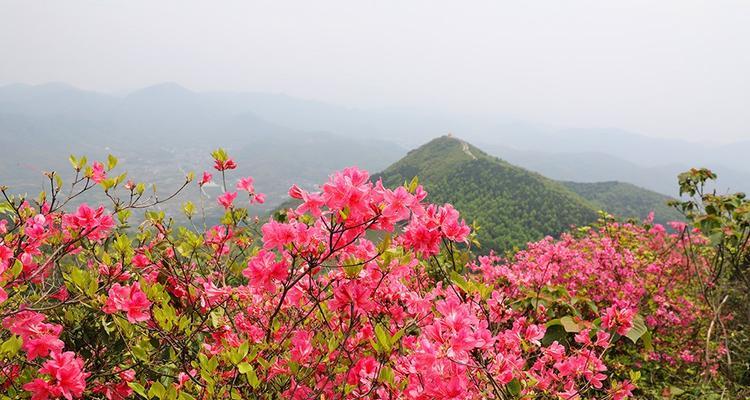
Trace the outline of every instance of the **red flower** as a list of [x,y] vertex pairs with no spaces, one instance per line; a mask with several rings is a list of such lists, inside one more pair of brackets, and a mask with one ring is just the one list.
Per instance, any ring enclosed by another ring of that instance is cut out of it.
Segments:
[[109,296],[106,303],[103,308],[104,312],[110,314],[120,311],[125,311],[129,322],[133,323],[150,320],[150,316],[149,311],[151,304],[136,282],[128,286],[122,286],[119,284],[114,284],[110,289],[108,293]]
[[237,196],[237,192],[226,192],[217,198],[217,202],[221,205],[226,209],[229,209],[232,205],[234,201]]
[[235,169],[237,166],[234,161],[230,158],[224,161],[220,160],[215,160],[214,168],[217,170],[222,171]]
[[211,176],[213,175],[206,171],[204,171],[203,174],[201,181],[199,183],[200,186],[202,186],[206,184],[211,182],[213,177]]
[[106,179],[106,173],[104,167],[104,165],[100,162],[93,162],[92,167],[92,172],[90,178],[92,180],[96,183],[100,183],[104,180]]
[[267,291],[271,291],[275,288],[271,280],[279,281],[286,279],[288,275],[288,267],[285,261],[276,262],[276,257],[274,253],[262,250],[248,262],[248,267],[243,271],[243,275],[249,279],[249,286]]

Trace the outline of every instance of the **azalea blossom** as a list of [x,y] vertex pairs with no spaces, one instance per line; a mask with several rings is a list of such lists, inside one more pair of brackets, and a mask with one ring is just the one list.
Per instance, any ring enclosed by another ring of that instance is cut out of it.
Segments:
[[226,209],[228,209],[233,206],[232,205],[234,201],[237,196],[237,192],[226,192],[217,198],[217,202]]
[[211,182],[213,178],[212,173],[211,175],[208,171],[204,171],[201,179],[199,182],[199,186],[203,186]]
[[151,318],[149,311],[151,303],[143,292],[138,284],[134,283],[128,286],[122,286],[116,282],[109,290],[107,301],[102,310],[108,314],[113,314],[119,311],[126,312],[128,321],[132,323],[147,321]]
[[[685,249],[707,239],[682,237],[657,224],[604,223],[588,230],[532,242],[520,250],[501,256],[473,248],[475,233],[451,204],[431,204],[422,186],[387,187],[354,166],[334,173],[314,192],[291,186],[289,196],[302,203],[263,222],[247,214],[235,197],[245,191],[251,204],[265,201],[249,177],[238,179],[235,192],[224,193],[216,200],[235,217],[183,227],[159,213],[150,213],[141,224],[129,223],[118,209],[121,225],[115,226],[113,214],[102,206],[59,207],[27,200],[14,202],[0,237],[0,307],[4,307],[2,326],[4,365],[0,365],[0,389],[31,399],[125,398],[163,391],[176,398],[236,397],[429,399],[540,398],[628,398],[654,392],[651,382],[635,373],[664,365],[675,371],[692,369],[716,374],[727,349],[711,347],[707,358],[704,339],[684,332],[705,332],[713,315],[693,286],[698,278],[686,269]],[[225,173],[237,166],[222,150],[215,153],[215,168]],[[653,340],[632,340],[642,319]],[[690,259],[691,271],[704,272],[700,257]],[[213,178],[204,171],[201,187]]]
[[100,183],[106,179],[106,174],[104,166],[101,162],[93,162],[91,167],[92,171],[90,179],[96,183]]

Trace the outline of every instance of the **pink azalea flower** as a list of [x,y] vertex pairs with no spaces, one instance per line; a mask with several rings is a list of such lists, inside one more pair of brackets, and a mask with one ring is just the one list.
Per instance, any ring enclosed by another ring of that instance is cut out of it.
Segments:
[[242,190],[251,193],[255,192],[254,191],[254,187],[253,185],[254,181],[252,177],[244,177],[246,178],[241,178],[236,185],[236,189],[238,190]]
[[101,162],[93,162],[92,165],[92,171],[90,179],[96,183],[100,183],[104,180],[106,179],[106,174],[104,166]]
[[46,316],[37,312],[29,311],[22,311],[3,319],[3,326],[12,333],[20,336],[23,342],[22,348],[27,354],[27,359],[32,360],[38,357],[45,357],[53,351],[61,351],[65,344],[58,338],[62,330],[62,326],[55,324],[44,323]]
[[546,330],[543,326],[537,325],[529,325],[526,329],[524,335],[525,339],[531,343],[540,346],[541,344],[541,340],[544,336]]
[[367,385],[372,382],[375,377],[376,372],[378,371],[379,363],[372,357],[366,357],[359,360],[349,372],[347,379],[347,383],[351,385],[356,385],[363,384]]
[[237,196],[237,192],[225,192],[225,193],[218,197],[217,199],[218,203],[224,207],[225,209],[229,209],[232,205],[234,201]]
[[295,184],[288,190],[288,194],[291,198],[298,199],[302,199],[303,197],[303,193],[304,191]]
[[147,321],[151,318],[149,312],[151,304],[144,292],[141,291],[140,287],[136,282],[128,286],[122,286],[119,284],[114,284],[109,290],[107,300],[102,310],[109,315],[121,311],[126,312],[128,321],[132,323]]
[[214,168],[219,171],[231,170],[236,168],[237,166],[235,162],[234,162],[231,158],[224,161],[219,160],[215,160]]
[[309,331],[304,331],[300,330],[295,332],[292,336],[291,341],[292,348],[290,353],[293,361],[300,363],[306,362],[309,358],[313,351],[312,342],[313,333]]
[[399,186],[395,191],[386,190],[384,195],[386,204],[385,208],[383,211],[383,216],[396,220],[403,220],[409,217],[410,211],[409,207],[410,207],[413,201],[413,197],[403,186]]
[[278,262],[274,253],[261,250],[258,254],[249,261],[247,268],[243,271],[243,275],[249,279],[249,285],[256,288],[267,291],[271,291],[275,289],[272,280],[279,281],[286,279],[288,275],[288,266],[283,260]]
[[261,228],[263,236],[264,249],[270,250],[271,249],[276,248],[280,250],[284,248],[284,246],[293,242],[295,238],[295,233],[293,228],[289,224],[281,223],[271,220]]
[[83,370],[83,361],[72,352],[66,352],[62,353],[56,352],[51,355],[51,359],[45,362],[39,372],[48,375],[53,379],[48,383],[53,392],[67,399],[78,398],[82,396],[86,386],[85,380],[90,375]]
[[351,304],[355,312],[368,312],[373,306],[371,299],[372,292],[370,289],[355,281],[352,281],[338,286],[334,291],[334,298],[329,304],[332,309],[336,310],[344,308],[348,309]]
[[633,318],[636,312],[633,308],[612,306],[604,310],[601,320],[602,324],[606,329],[615,330],[620,335],[626,335],[632,326]]
[[322,197],[319,193],[309,193],[303,191],[302,194],[303,203],[298,207],[296,211],[301,214],[308,212],[315,217],[319,217],[321,214],[321,208],[325,203]]
[[201,181],[199,183],[200,186],[202,186],[211,182],[213,177],[212,176],[208,171],[204,171],[203,174]]
[[62,325],[44,324],[39,329],[41,330],[34,334],[23,338],[23,344],[22,348],[27,352],[27,358],[30,360],[40,357],[45,357],[52,352],[58,352],[62,350],[65,344],[58,338],[62,330]]
[[53,393],[53,389],[48,382],[40,378],[36,378],[23,386],[23,389],[31,393],[32,395],[31,400],[48,400],[57,396]]
[[107,236],[109,232],[114,226],[114,221],[111,215],[105,212],[105,208],[101,206],[96,209],[90,208],[87,204],[82,203],[74,214],[65,214],[63,217],[63,227],[72,231],[85,234],[88,239],[95,241],[103,239]]
[[14,254],[12,250],[4,245],[0,244],[0,274],[5,271],[8,265],[8,261],[12,258]]

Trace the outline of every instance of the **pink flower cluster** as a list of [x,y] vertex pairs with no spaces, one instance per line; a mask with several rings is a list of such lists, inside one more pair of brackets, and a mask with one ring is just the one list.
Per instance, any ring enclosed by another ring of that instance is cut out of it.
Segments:
[[129,286],[121,286],[118,282],[109,289],[107,301],[102,310],[108,314],[113,314],[121,310],[126,313],[128,321],[132,323],[147,321],[150,319],[149,311],[151,303],[146,296],[137,283],[134,283]]
[[83,371],[83,361],[72,352],[62,352],[64,344],[59,338],[63,326],[44,322],[47,316],[33,311],[22,311],[14,315],[7,317],[3,320],[3,326],[13,334],[19,336],[23,343],[22,348],[25,352],[29,361],[33,360],[39,357],[49,357],[38,371],[40,375],[45,375],[47,379],[37,378],[22,387],[32,393],[32,399],[39,400],[62,397],[69,399],[76,397],[81,397],[85,388],[85,379],[89,374]]
[[[0,386],[4,389],[23,388],[35,399],[102,397],[112,400],[162,391],[175,398],[377,398],[381,399],[628,398],[638,389],[634,374],[649,359],[712,368],[698,353],[701,344],[682,334],[687,329],[700,330],[707,317],[690,285],[681,248],[687,242],[659,227],[613,224],[578,235],[534,242],[508,260],[492,255],[474,259],[469,251],[473,233],[451,204],[426,204],[427,194],[421,186],[387,188],[360,169],[349,168],[333,174],[316,192],[293,186],[288,193],[299,205],[256,229],[251,219],[234,212],[237,193],[247,192],[251,202],[263,202],[251,178],[242,178],[217,200],[236,217],[206,229],[175,228],[163,219],[149,218],[128,241],[122,231],[113,236],[114,222],[107,210],[80,205],[74,213],[51,212],[49,206],[22,205],[10,224],[0,224],[0,305],[4,317],[0,340],[17,346],[24,352],[1,362]],[[221,150],[213,157],[222,177],[237,165]],[[204,173],[200,186],[210,183],[212,175]],[[96,166],[91,179],[102,177]]]

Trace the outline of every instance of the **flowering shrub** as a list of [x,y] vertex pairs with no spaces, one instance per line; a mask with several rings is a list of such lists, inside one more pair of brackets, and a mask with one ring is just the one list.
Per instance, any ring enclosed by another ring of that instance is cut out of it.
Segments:
[[[131,210],[153,207],[164,200],[144,195],[145,185],[126,182],[124,173],[110,178],[117,159],[88,166],[85,159],[70,159],[77,173],[68,197],[60,198],[63,182],[50,172],[50,190],[35,201],[6,195],[0,227],[0,385],[6,398],[147,398],[170,399],[255,398],[380,398],[387,399],[628,398],[638,389],[642,367],[655,362],[677,372],[686,368],[700,368],[710,375],[714,360],[702,357],[700,341],[705,312],[690,288],[691,268],[702,268],[700,263],[687,265],[681,251],[686,239],[667,233],[664,227],[609,223],[584,233],[536,242],[507,262],[494,255],[471,260],[472,232],[452,206],[425,203],[427,195],[417,182],[390,190],[370,181],[368,173],[352,167],[333,174],[317,193],[293,186],[288,194],[302,203],[282,218],[259,225],[242,206],[265,201],[247,177],[228,187],[226,173],[237,165],[222,149],[212,153],[225,192],[215,200],[227,210],[220,224],[208,228],[198,220],[193,203],[183,206],[192,226],[175,226],[161,211],[147,211],[145,221],[135,228],[128,225]],[[113,201],[110,209],[82,204],[68,212],[69,200],[97,186]],[[214,179],[207,171],[198,184],[202,186]]]

